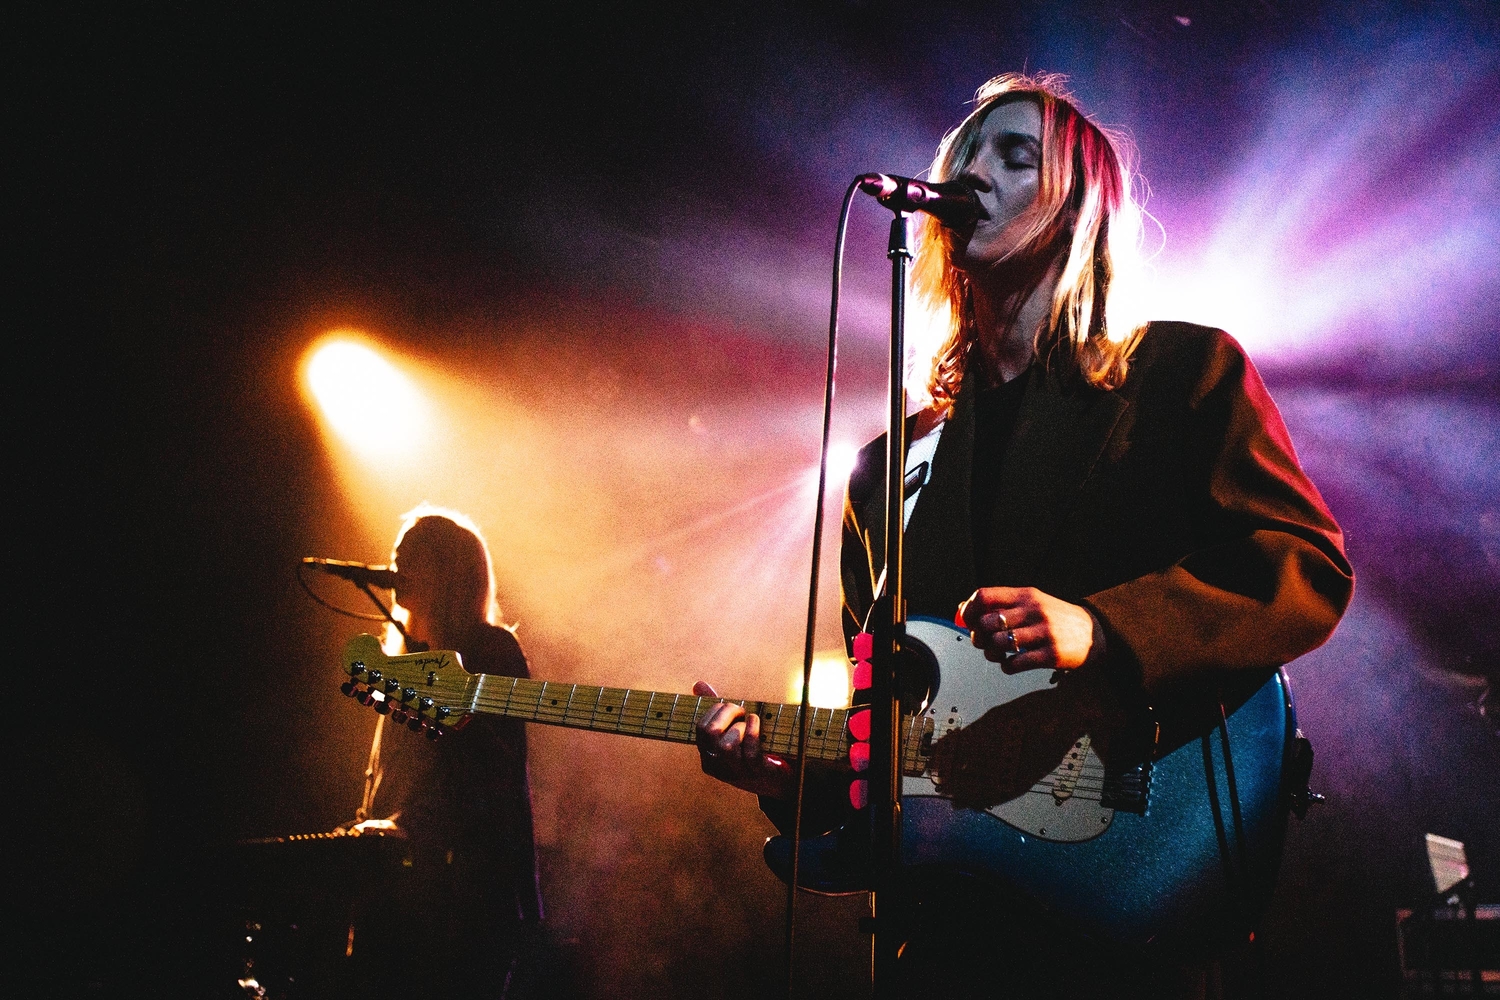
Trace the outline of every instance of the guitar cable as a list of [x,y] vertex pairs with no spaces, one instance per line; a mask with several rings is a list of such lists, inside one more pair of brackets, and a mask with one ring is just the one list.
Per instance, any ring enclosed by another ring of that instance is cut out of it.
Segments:
[[848,218],[861,178],[856,178],[849,186],[842,201],[834,250],[820,458],[812,547],[800,707],[798,715],[796,785],[793,807],[791,868],[787,891],[785,926],[785,987],[788,1000],[793,996],[796,901],[799,880],[802,827],[807,760],[806,747],[810,706],[810,691],[816,621],[832,410],[835,387],[841,281]]

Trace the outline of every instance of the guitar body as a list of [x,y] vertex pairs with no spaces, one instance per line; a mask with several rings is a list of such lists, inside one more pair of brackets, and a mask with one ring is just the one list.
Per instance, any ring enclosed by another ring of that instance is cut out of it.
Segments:
[[[903,779],[903,857],[914,878],[930,888],[950,879],[979,878],[1100,942],[1132,946],[1160,939],[1196,949],[1224,940],[1243,939],[1256,926],[1275,877],[1288,810],[1285,775],[1296,727],[1288,687],[1279,671],[1220,725],[1161,756],[1150,767],[1146,795],[1122,800],[1101,755],[1112,755],[1098,733],[1046,732],[1042,754],[1064,750],[1057,766],[1043,776],[1021,771],[1024,787],[975,788],[928,773]],[[1022,733],[1041,732],[1033,710],[1060,696],[1058,672],[1030,671],[1008,674],[972,646],[966,633],[948,622],[917,617],[908,622],[908,635],[930,648],[939,663],[940,685],[922,721],[932,721],[932,744],[1001,719]],[[863,831],[844,829],[804,841],[799,884],[809,891],[835,894],[867,890]],[[785,882],[790,876],[790,838],[776,837],[766,843],[766,861]],[[1004,740],[976,743],[975,766],[982,766]],[[945,761],[940,751],[933,759],[953,770],[967,766],[960,757]],[[956,786],[969,801],[959,805],[948,792]]]

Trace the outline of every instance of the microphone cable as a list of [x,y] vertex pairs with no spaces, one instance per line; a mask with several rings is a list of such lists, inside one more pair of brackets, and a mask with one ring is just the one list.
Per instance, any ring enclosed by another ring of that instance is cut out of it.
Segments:
[[787,891],[785,927],[786,993],[788,1000],[793,997],[796,898],[799,879],[803,812],[807,762],[806,747],[810,708],[810,688],[815,636],[832,408],[835,389],[841,280],[847,226],[852,203],[863,179],[862,175],[851,182],[842,201],[834,250],[820,458],[812,549],[800,708],[798,715],[796,785],[793,810],[791,871]]

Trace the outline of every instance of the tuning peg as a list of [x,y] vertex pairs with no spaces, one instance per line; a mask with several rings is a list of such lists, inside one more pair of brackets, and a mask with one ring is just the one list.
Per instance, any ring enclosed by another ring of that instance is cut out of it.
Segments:
[[435,742],[443,735],[445,731],[442,727],[435,725],[430,725],[427,729],[425,734],[427,739]]
[[414,733],[418,733],[422,731],[425,725],[424,720],[417,716],[409,716],[408,720],[406,724],[410,731]]
[[405,709],[398,707],[391,712],[391,720],[398,725],[403,724],[409,716]]
[[340,685],[340,690],[344,695],[352,697],[355,696],[358,689],[356,684],[352,682],[345,682]]
[[384,715],[389,714],[391,710],[391,702],[387,699],[383,699],[376,702],[374,706],[377,713]]

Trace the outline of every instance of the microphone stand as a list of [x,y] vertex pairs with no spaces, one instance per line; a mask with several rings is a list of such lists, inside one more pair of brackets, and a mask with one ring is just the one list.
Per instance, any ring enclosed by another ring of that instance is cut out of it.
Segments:
[[356,585],[380,611],[385,620],[391,624],[403,638],[404,649],[408,652],[418,652],[427,651],[428,647],[426,643],[412,638],[407,632],[402,622],[395,618],[392,613],[372,590],[367,581],[355,581]]
[[873,994],[877,998],[895,997],[895,962],[907,934],[907,908],[903,899],[901,838],[902,828],[901,789],[902,777],[900,685],[897,677],[901,647],[905,638],[906,610],[903,588],[903,546],[905,493],[906,417],[904,323],[907,266],[912,257],[909,245],[909,215],[898,210],[891,222],[888,255],[892,267],[889,402],[886,466],[885,587],[874,603],[870,617],[873,640],[869,794],[871,806],[872,890],[870,894]]

